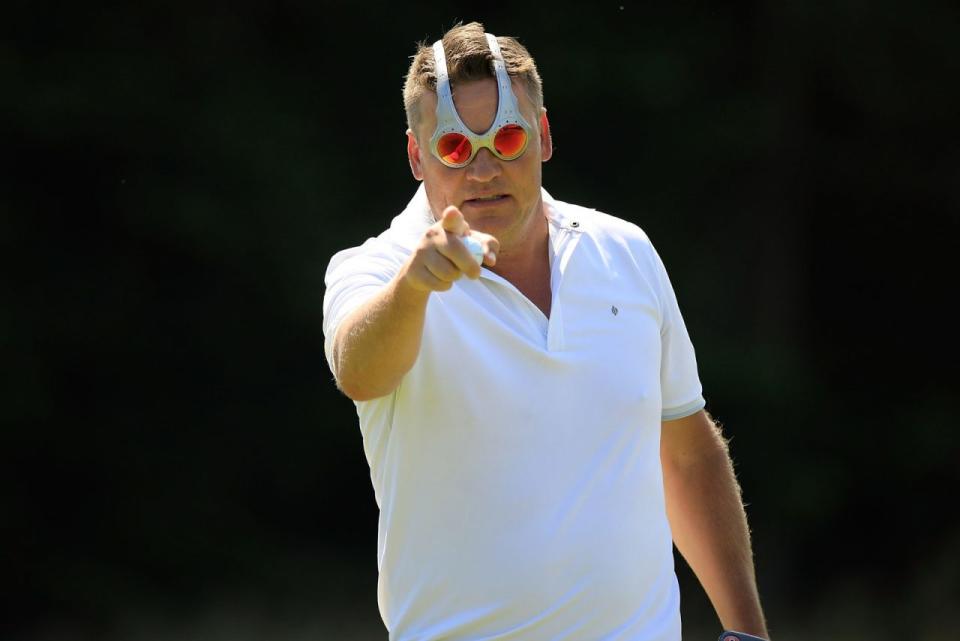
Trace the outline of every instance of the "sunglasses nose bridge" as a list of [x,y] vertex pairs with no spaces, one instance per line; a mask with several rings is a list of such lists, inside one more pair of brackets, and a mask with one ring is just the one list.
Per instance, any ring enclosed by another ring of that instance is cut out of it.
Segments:
[[502,170],[499,160],[490,149],[483,145],[477,152],[474,158],[467,167],[467,179],[479,182],[487,182],[495,178],[501,174]]

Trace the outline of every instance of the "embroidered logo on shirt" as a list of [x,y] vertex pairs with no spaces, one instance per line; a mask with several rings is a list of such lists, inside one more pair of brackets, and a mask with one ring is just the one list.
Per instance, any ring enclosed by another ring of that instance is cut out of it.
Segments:
[[618,308],[615,306],[611,306],[611,312],[613,315],[617,315],[619,312]]

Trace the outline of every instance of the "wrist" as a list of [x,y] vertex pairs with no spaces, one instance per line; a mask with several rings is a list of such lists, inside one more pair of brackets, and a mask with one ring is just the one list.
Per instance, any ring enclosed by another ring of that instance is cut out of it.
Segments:
[[411,264],[409,261],[401,270],[394,281],[393,286],[395,299],[402,304],[409,305],[425,305],[431,291],[414,272],[411,268]]

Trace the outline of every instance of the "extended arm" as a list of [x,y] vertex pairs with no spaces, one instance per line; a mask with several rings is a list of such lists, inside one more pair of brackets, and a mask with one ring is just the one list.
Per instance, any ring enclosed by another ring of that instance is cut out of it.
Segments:
[[[451,206],[444,211],[442,219],[427,229],[419,245],[391,282],[376,295],[345,318],[337,329],[332,348],[332,368],[339,387],[351,399],[361,401],[383,396],[393,391],[415,362],[419,351],[428,299],[431,292],[448,290],[463,275],[473,278],[479,277],[480,268],[468,250],[456,238],[470,231],[460,211]],[[484,248],[486,264],[493,265],[499,245],[494,237],[476,233]]]
[[667,512],[676,546],[701,582],[724,627],[768,638],[766,626],[757,590],[750,537],[746,516],[725,440],[709,415],[702,411],[690,416],[662,424],[661,451]]

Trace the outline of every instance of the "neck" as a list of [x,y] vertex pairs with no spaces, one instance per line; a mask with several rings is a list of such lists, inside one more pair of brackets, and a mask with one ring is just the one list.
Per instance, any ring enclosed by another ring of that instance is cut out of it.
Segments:
[[542,201],[539,199],[530,214],[522,217],[524,221],[522,227],[513,229],[500,240],[505,242],[498,253],[496,266],[491,270],[507,279],[512,280],[508,275],[515,274],[521,274],[532,269],[543,260],[547,260],[547,248],[549,241],[549,231]]
[[542,202],[538,208],[538,215],[532,216],[529,227],[525,232],[520,243],[500,252],[497,256],[497,263],[491,270],[511,283],[549,317],[551,294],[550,283],[549,234],[548,223],[543,213]]

